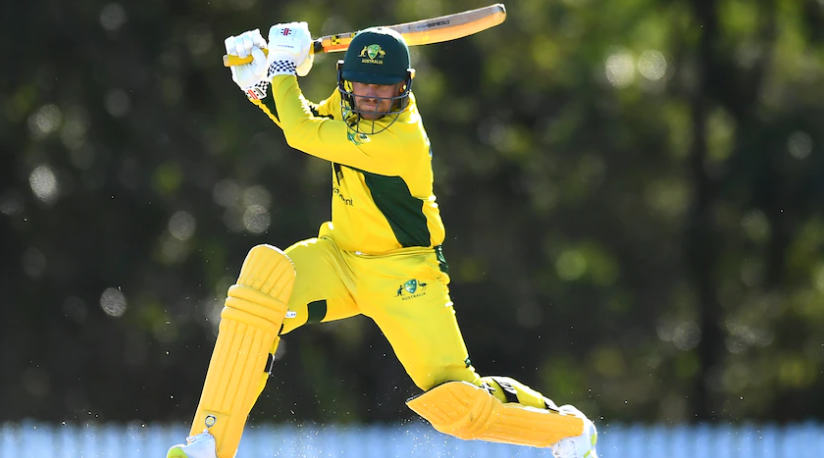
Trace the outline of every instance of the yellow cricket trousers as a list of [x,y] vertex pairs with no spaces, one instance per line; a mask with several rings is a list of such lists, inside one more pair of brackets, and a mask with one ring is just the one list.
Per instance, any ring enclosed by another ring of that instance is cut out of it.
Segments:
[[406,248],[392,254],[373,256],[341,251],[330,236],[322,236],[295,243],[285,251],[293,262],[296,270],[296,280],[281,333],[282,336],[307,323],[328,322],[362,314],[372,319],[379,327],[388,340],[401,364],[418,387],[427,390],[446,381],[466,381],[477,385],[481,384],[480,378],[469,362],[467,349],[459,329],[448,291],[449,277],[434,248]]

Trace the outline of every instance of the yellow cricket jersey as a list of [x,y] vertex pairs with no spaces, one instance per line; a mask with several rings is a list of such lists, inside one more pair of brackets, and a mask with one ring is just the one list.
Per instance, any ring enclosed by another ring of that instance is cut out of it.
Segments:
[[[409,95],[409,103],[397,120],[385,130],[375,135],[353,134],[342,119],[339,93],[336,89],[329,98],[318,104],[307,101],[302,95],[294,75],[274,76],[270,90],[271,96],[255,102],[282,130],[289,145],[305,153],[331,162],[333,175],[332,220],[321,232],[331,236],[342,250],[370,254],[381,254],[407,247],[437,247],[444,241],[445,232],[434,193],[430,144],[413,96]],[[377,120],[376,129],[384,127],[391,120]]]

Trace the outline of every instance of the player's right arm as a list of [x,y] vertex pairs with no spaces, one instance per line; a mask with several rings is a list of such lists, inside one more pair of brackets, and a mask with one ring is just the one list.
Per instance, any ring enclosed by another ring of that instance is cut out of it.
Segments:
[[[306,22],[275,24],[270,28],[268,48],[268,75],[271,79],[271,95],[278,107],[280,124],[289,145],[307,154],[338,164],[385,176],[398,176],[407,166],[409,148],[395,132],[385,131],[378,135],[364,135],[353,131],[344,120],[319,116],[314,111],[321,107],[313,106],[302,96],[296,77],[305,74],[311,62],[312,39]],[[339,106],[340,96],[334,92],[323,109],[331,113],[332,106]]]
[[[253,61],[247,64],[231,67],[233,79],[251,101],[261,108],[274,123],[282,128],[288,144],[294,148],[321,159],[369,172],[387,176],[398,176],[406,166],[406,148],[400,138],[388,131],[376,136],[355,136],[344,121],[329,118],[336,96],[336,92],[324,104],[313,104],[304,98],[297,84],[296,75],[305,75],[311,67],[311,37],[305,23],[276,24],[269,30],[268,57],[262,51],[266,44],[258,30],[248,31],[237,37],[228,37],[225,42],[227,54],[242,57],[253,55]],[[266,97],[271,85],[272,97]]]
[[[280,114],[276,103],[274,97],[266,97],[261,99],[255,99],[249,98],[250,102],[257,106],[269,119],[279,127],[283,127]],[[330,98],[318,103],[316,103],[306,100],[306,105],[314,116],[326,118],[332,118],[333,115],[329,109],[329,101],[334,97],[334,93]]]
[[[385,131],[378,135],[369,136],[353,133],[344,121],[316,116],[304,100],[294,75],[277,75],[272,80],[272,97],[280,108],[281,116],[281,123],[287,142],[290,146],[307,154],[335,163],[369,172],[387,176],[398,176],[406,166],[406,148],[400,138],[390,131]],[[334,94],[326,105],[334,105],[338,97]]]
[[[334,116],[332,109],[333,106],[339,110],[337,89],[331,96],[319,103],[305,100],[306,107],[308,107],[312,115],[316,117],[332,119]],[[277,126],[282,128],[281,116],[274,98],[271,96],[260,99],[254,100],[250,98],[250,102],[260,108]]]

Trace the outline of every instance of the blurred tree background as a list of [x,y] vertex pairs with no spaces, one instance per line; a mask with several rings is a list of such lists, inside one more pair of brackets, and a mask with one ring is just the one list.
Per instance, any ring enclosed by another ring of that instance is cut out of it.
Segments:
[[[508,19],[502,26],[457,41],[414,48],[415,90],[434,149],[436,190],[447,227],[445,252],[451,266],[453,299],[473,363],[481,373],[511,375],[606,422],[787,421],[824,418],[824,36],[824,0],[519,0],[507,3]],[[247,250],[259,242],[285,246],[313,235],[330,213],[329,165],[287,147],[279,130],[245,99],[221,64],[224,37],[286,21],[306,20],[315,36],[436,16],[488,5],[477,0],[299,1],[232,0],[115,2],[42,0],[4,3],[0,36],[4,71],[0,72],[0,413],[0,421],[28,418],[56,421],[189,421],[198,401],[226,288],[234,281]],[[372,321],[362,317],[304,328],[286,337],[275,373],[252,415],[252,421],[380,422],[413,418],[402,402],[417,392]],[[300,81],[306,95],[317,102],[333,91],[335,54],[318,56],[312,73]]]

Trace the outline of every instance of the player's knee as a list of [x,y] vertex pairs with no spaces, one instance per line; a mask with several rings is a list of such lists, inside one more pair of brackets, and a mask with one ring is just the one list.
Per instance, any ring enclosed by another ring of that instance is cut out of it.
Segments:
[[303,240],[299,241],[286,248],[284,252],[292,261],[295,264],[301,263],[305,259],[309,259],[316,255],[314,253],[319,245],[322,245],[323,240],[325,239],[313,238]]
[[287,289],[291,294],[291,288],[294,283],[295,271],[292,261],[283,251],[271,245],[261,244],[252,248],[247,255],[242,266],[237,284],[250,287],[266,294],[280,293]]
[[245,315],[250,315],[280,326],[284,318],[287,308],[287,304],[295,282],[295,269],[289,257],[276,247],[269,245],[261,244],[252,248],[247,255],[236,284],[230,287],[227,296],[225,313],[229,313],[233,310],[241,311]]

